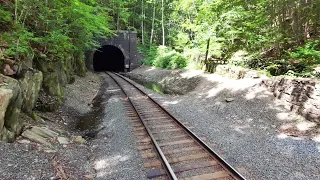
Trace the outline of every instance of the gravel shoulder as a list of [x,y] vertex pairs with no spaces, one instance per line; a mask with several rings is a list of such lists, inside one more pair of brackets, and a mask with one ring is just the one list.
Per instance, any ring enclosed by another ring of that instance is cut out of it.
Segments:
[[94,151],[93,162],[94,168],[96,171],[96,179],[106,180],[107,179],[124,180],[137,179],[141,180],[146,179],[146,174],[143,170],[143,163],[140,155],[136,148],[136,140],[133,134],[133,130],[128,119],[127,118],[125,113],[122,99],[126,98],[121,90],[109,76],[105,75],[104,78],[108,85],[105,96],[108,96],[108,100],[103,103],[106,107],[104,111],[103,122],[104,129],[99,133],[96,139],[92,140],[91,145],[93,153]]
[[[284,106],[282,102],[276,101],[271,93],[258,85],[262,79],[249,79],[235,80],[229,79],[213,74],[204,74],[198,71],[183,71],[178,75],[184,78],[199,76],[201,80],[194,90],[184,95],[160,95],[148,89],[144,89],[145,91],[168,109],[172,114],[183,122],[187,122],[195,128],[193,130],[197,135],[207,137],[205,141],[229,163],[236,168],[241,168],[242,173],[248,179],[308,179],[312,180],[320,179],[320,143],[311,139],[313,137],[297,137],[284,134],[281,129],[289,124],[309,124],[303,118],[290,113]],[[139,77],[142,81],[144,77],[151,81],[159,81],[159,74],[165,75],[169,70],[160,70],[147,67],[143,67],[137,69],[130,73],[133,76]],[[226,102],[226,99],[232,99],[232,102]]]
[[[19,137],[17,141],[13,143],[8,143],[0,142],[0,180],[34,180],[65,179],[74,180],[97,179],[119,179],[123,180],[136,179],[145,179],[145,174],[142,168],[142,162],[139,154],[135,149],[135,140],[130,128],[132,127],[126,119],[120,99],[123,95],[121,91],[117,90],[115,85],[104,73],[96,74],[89,72],[85,78],[76,77],[75,83],[67,85],[65,92],[65,99],[63,105],[55,113],[48,113],[36,112],[38,116],[42,117],[42,120],[35,121],[23,114],[19,117],[27,121],[26,129],[32,126],[43,127],[48,127],[62,136],[67,138],[71,142],[68,144],[59,144],[56,138],[50,139],[55,148],[47,149],[44,145]],[[87,140],[82,142],[75,141],[75,137],[82,137]]]

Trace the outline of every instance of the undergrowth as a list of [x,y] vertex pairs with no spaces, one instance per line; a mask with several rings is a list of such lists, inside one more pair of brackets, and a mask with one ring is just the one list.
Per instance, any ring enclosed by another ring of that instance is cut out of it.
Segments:
[[164,46],[160,46],[156,47],[157,46],[152,46],[151,49],[146,49],[145,47],[141,47],[139,48],[140,52],[144,53],[146,56],[143,60],[143,64],[156,67],[170,69],[178,69],[185,68],[188,64],[188,60],[180,53],[176,51]]

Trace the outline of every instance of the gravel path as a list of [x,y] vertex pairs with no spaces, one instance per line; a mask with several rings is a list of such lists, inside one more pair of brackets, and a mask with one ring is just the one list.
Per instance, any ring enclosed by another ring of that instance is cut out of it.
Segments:
[[[274,101],[271,93],[260,87],[255,86],[260,80],[245,79],[241,80],[230,80],[217,75],[213,75],[203,74],[201,83],[197,86],[195,90],[185,95],[181,96],[160,95],[148,89],[144,90],[168,109],[172,114],[183,122],[187,122],[195,128],[193,130],[197,135],[207,137],[205,141],[229,163],[236,168],[242,168],[242,174],[248,179],[288,179],[315,180],[320,179],[320,143],[301,137],[292,137],[279,133],[281,127],[293,122],[297,121],[300,117],[292,115],[285,109],[281,103]],[[144,76],[152,77],[154,71],[162,71],[160,70],[153,70],[148,74],[144,69],[131,72],[141,75],[140,71],[144,71]],[[233,98],[234,101],[227,103],[225,98]]]
[[146,179],[146,174],[143,170],[143,163],[140,155],[136,149],[136,143],[129,120],[126,119],[122,100],[120,99],[125,97],[122,92],[110,77],[105,75],[105,79],[107,82],[108,86],[106,90],[105,96],[108,96],[105,102],[105,113],[103,119],[104,130],[100,131],[96,139],[91,142],[94,154],[93,162],[96,173],[96,179],[102,179],[100,180],[111,179],[122,180],[137,179],[141,180]]

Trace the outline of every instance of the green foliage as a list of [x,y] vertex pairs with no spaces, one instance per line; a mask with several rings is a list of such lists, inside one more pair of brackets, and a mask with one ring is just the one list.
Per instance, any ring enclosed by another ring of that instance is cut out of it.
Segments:
[[316,40],[314,41],[310,41],[308,42],[303,46],[295,48],[292,52],[288,52],[289,59],[290,58],[300,61],[297,63],[302,64],[308,66],[314,64],[320,64],[320,40]]
[[171,56],[170,55],[171,59],[168,66],[167,67],[167,68],[172,69],[180,69],[186,67],[188,64],[187,59],[179,53],[175,52],[173,52]]
[[[153,32],[152,44],[156,45],[150,48],[140,47],[140,51],[146,55],[143,62],[147,65],[153,65],[164,68],[184,68],[187,64],[200,68],[204,65],[198,58],[206,53],[208,39],[210,39],[209,57],[226,60],[231,59],[230,63],[257,69],[265,69],[271,74],[279,75],[294,72],[298,75],[306,76],[311,72],[313,67],[320,63],[319,47],[320,23],[319,15],[320,9],[320,1],[307,1],[293,0],[289,1],[277,0],[178,0],[166,1],[163,8],[158,1],[152,0],[53,0],[49,1],[26,0],[0,4],[0,43],[9,44],[8,54],[2,56],[22,59],[27,56],[49,60],[59,60],[64,61],[76,54],[98,47],[97,39],[113,35],[114,30],[137,30],[138,40],[146,45],[150,43],[149,38]],[[167,48],[160,49],[155,46],[162,44],[163,33]],[[247,53],[243,55],[236,54],[242,51]],[[164,20],[160,15],[164,9]],[[153,7],[157,13],[153,16]],[[165,26],[165,31],[163,32],[161,26]]]
[[0,23],[1,25],[5,25],[6,23],[10,23],[12,20],[12,14],[8,11],[1,8],[0,9]]
[[6,56],[23,61],[26,57],[30,56],[47,60],[55,60],[64,61],[77,52],[83,52],[97,47],[99,43],[95,40],[104,37],[108,37],[113,34],[110,22],[111,18],[108,12],[108,8],[99,5],[103,5],[97,0],[91,0],[87,1],[79,0],[57,0],[47,1],[28,0],[24,1],[17,1],[7,4],[6,10],[0,8],[0,24],[12,21],[13,25],[10,30],[2,29],[3,33],[0,36],[9,46]]
[[153,66],[161,68],[174,69],[180,69],[186,67],[188,64],[188,60],[181,54],[171,49],[164,46],[160,46],[158,47],[152,46],[151,50],[146,50],[146,48],[141,48],[140,46],[140,52],[145,53],[146,57],[144,58],[143,63],[146,65]]
[[151,49],[150,49],[145,46],[138,46],[138,51],[141,51],[139,52],[145,55],[145,56],[142,61],[144,65],[152,66],[154,61],[157,56],[157,48],[156,46],[152,46]]
[[24,28],[17,24],[14,28],[14,31],[10,32],[5,32],[2,37],[3,37],[3,40],[7,42],[10,42],[8,47],[7,52],[5,56],[17,59],[23,59],[23,57],[29,56],[29,55],[34,53],[30,44],[34,37],[33,33],[32,33],[28,31]]
[[[257,69],[267,69],[273,74],[279,75],[294,71],[297,75],[308,74],[314,65],[319,64],[319,43],[314,41],[319,38],[320,33],[319,23],[320,1],[307,1],[293,0],[289,1],[277,0],[216,0],[212,1],[204,0],[174,0],[168,2],[165,6],[165,13],[166,41],[168,47],[172,47],[177,51],[184,54],[189,53],[187,49],[199,49],[201,56],[206,53],[208,39],[210,39],[209,57],[226,60],[231,59],[230,63]],[[150,36],[151,33],[153,1],[147,1],[139,0],[137,4],[145,3],[144,8],[133,6],[134,10],[131,16],[133,24],[140,34],[142,32],[141,23],[143,20],[145,37]],[[161,44],[161,21],[157,21],[160,17],[156,16],[154,35],[154,40],[155,44]],[[244,51],[248,54],[238,59],[233,59],[235,54],[240,51]],[[165,66],[168,62],[168,58],[164,57],[162,61],[156,64],[160,66]],[[194,64],[194,68],[198,62],[190,56],[190,64]],[[144,62],[150,65],[155,58],[151,58]],[[162,10],[159,2],[156,6],[157,12]],[[148,55],[147,57],[156,57],[156,51],[152,50],[152,56]]]

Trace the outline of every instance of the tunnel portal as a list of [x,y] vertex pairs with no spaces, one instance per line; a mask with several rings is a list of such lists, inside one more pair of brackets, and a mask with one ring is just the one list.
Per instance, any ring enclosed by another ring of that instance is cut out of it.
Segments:
[[95,71],[107,71],[120,72],[124,72],[125,66],[125,57],[121,50],[117,47],[110,45],[105,45],[100,48],[94,53],[93,62],[93,67]]

